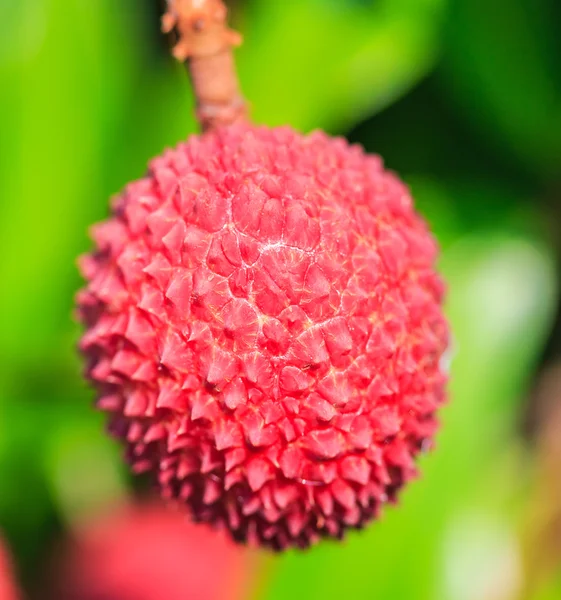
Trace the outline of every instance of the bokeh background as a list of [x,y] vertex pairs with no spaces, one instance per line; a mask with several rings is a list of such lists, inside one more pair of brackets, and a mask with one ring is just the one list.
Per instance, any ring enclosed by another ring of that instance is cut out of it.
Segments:
[[[291,552],[281,556],[253,556],[235,569],[246,569],[251,581],[241,597],[264,600],[337,598],[411,600],[552,600],[561,598],[561,315],[558,296],[561,224],[561,3],[553,0],[238,0],[230,2],[233,24],[245,34],[245,45],[237,52],[241,81],[256,121],[340,133],[384,156],[387,165],[404,176],[442,246],[441,268],[449,283],[447,310],[455,334],[450,404],[443,412],[437,450],[422,459],[423,477],[404,491],[399,507],[389,508],[378,524],[339,543],[325,543],[307,553]],[[144,171],[147,159],[195,131],[189,85],[182,67],[173,62],[159,30],[160,2],[149,0],[0,0],[0,529],[11,554],[13,570],[21,589],[32,598],[46,598],[45,573],[56,574],[65,539],[77,539],[87,521],[148,492],[147,482],[133,481],[122,464],[119,448],[103,432],[103,418],[92,409],[92,393],[83,382],[75,346],[79,331],[72,318],[73,295],[80,285],[74,258],[88,249],[87,227],[107,214],[109,197]],[[160,541],[138,541],[132,525],[128,535],[147,550],[137,580],[151,579],[167,550],[177,552],[162,528]],[[227,562],[209,554],[215,578],[227,577]],[[189,548],[181,571],[167,578],[189,579]],[[144,600],[171,598],[162,587],[159,595]],[[115,556],[128,556],[126,540]],[[206,600],[194,592],[183,598]]]

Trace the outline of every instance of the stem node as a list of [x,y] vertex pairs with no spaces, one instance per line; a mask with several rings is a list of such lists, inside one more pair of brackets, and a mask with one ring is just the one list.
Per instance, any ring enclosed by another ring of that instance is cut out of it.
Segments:
[[241,45],[242,39],[240,34],[230,29],[227,24],[227,10],[222,0],[168,0],[168,8],[162,19],[162,31],[167,34],[175,30],[178,39],[172,51],[175,58],[186,63],[192,83],[197,105],[196,113],[203,132],[247,118],[247,105],[240,92],[233,55],[233,48]]

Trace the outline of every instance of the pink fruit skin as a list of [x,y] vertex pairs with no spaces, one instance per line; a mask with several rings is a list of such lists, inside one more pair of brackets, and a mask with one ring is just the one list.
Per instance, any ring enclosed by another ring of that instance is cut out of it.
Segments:
[[20,596],[15,584],[10,556],[1,538],[0,539],[0,600],[19,600]]
[[236,125],[192,138],[152,161],[146,177],[127,186],[114,203],[112,218],[92,228],[96,250],[80,260],[87,287],[78,294],[79,315],[86,329],[80,344],[87,361],[87,375],[97,387],[99,408],[111,414],[111,431],[125,441],[134,471],[154,471],[163,495],[181,502],[195,519],[221,524],[238,540],[280,548],[306,546],[323,537],[341,537],[348,528],[363,528],[416,472],[414,457],[430,445],[437,428],[436,412],[445,400],[446,373],[440,360],[448,344],[448,327],[442,311],[444,286],[434,267],[438,249],[423,220],[415,213],[408,188],[393,174],[384,170],[380,158],[319,131],[306,136],[289,129]]
[[76,530],[73,542],[68,544],[51,571],[54,590],[52,597],[61,600],[241,600],[247,597],[250,574],[249,555],[222,532],[213,531],[207,526],[190,523],[185,516],[155,505],[128,506],[84,524]]

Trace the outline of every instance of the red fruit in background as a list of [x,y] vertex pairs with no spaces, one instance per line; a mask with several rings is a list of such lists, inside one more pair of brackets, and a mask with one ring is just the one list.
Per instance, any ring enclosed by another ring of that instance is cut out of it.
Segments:
[[13,575],[13,571],[10,557],[1,537],[0,540],[0,600],[18,600],[20,597],[15,585]]
[[247,597],[250,567],[247,552],[238,546],[222,532],[214,531],[207,526],[190,523],[184,516],[174,511],[167,511],[157,505],[125,508],[86,524],[74,531],[73,541],[67,545],[50,571],[50,580],[54,582],[53,599],[65,600],[241,600]]
[[129,185],[113,205],[113,216],[92,230],[97,249],[80,263],[88,284],[78,297],[79,312],[86,329],[80,345],[87,359],[87,374],[99,390],[98,406],[111,414],[111,430],[125,441],[134,471],[155,471],[163,495],[185,504],[195,519],[222,524],[239,540],[248,540],[273,547],[306,546],[321,537],[340,537],[347,528],[362,528],[415,472],[414,457],[429,445],[436,429],[435,412],[444,401],[446,374],[440,364],[449,337],[441,306],[444,286],[434,269],[437,247],[424,222],[414,211],[407,187],[394,175],[384,170],[380,158],[319,132],[304,137],[290,129],[237,125],[194,137],[151,162],[147,177]]

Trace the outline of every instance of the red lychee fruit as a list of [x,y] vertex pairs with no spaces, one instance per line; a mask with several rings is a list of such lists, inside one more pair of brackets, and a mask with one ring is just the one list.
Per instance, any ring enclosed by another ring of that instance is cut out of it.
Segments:
[[3,541],[0,537],[0,600],[17,600],[20,596],[14,581],[11,558]]
[[186,504],[194,519],[222,524],[238,539],[278,548],[308,545],[322,537],[340,537],[347,528],[362,528],[415,472],[414,456],[429,446],[436,429],[435,412],[444,401],[446,374],[440,360],[448,344],[448,330],[442,311],[443,283],[435,271],[436,244],[422,219],[415,213],[408,189],[396,176],[384,170],[380,158],[320,132],[305,136],[285,127],[273,129],[242,124],[223,128],[192,138],[152,161],[146,177],[129,185],[113,205],[113,217],[92,229],[97,249],[80,262],[88,286],[78,295],[79,314],[87,329],[80,345],[87,358],[87,374],[99,390],[98,406],[111,414],[111,430],[126,442],[134,471],[154,471],[164,496]]
[[213,531],[206,525],[198,525],[188,522],[184,515],[165,510],[157,505],[124,507],[108,515],[104,515],[77,528],[72,539],[57,557],[49,571],[48,593],[58,600],[239,600],[247,597],[251,559],[247,553],[222,532]]

